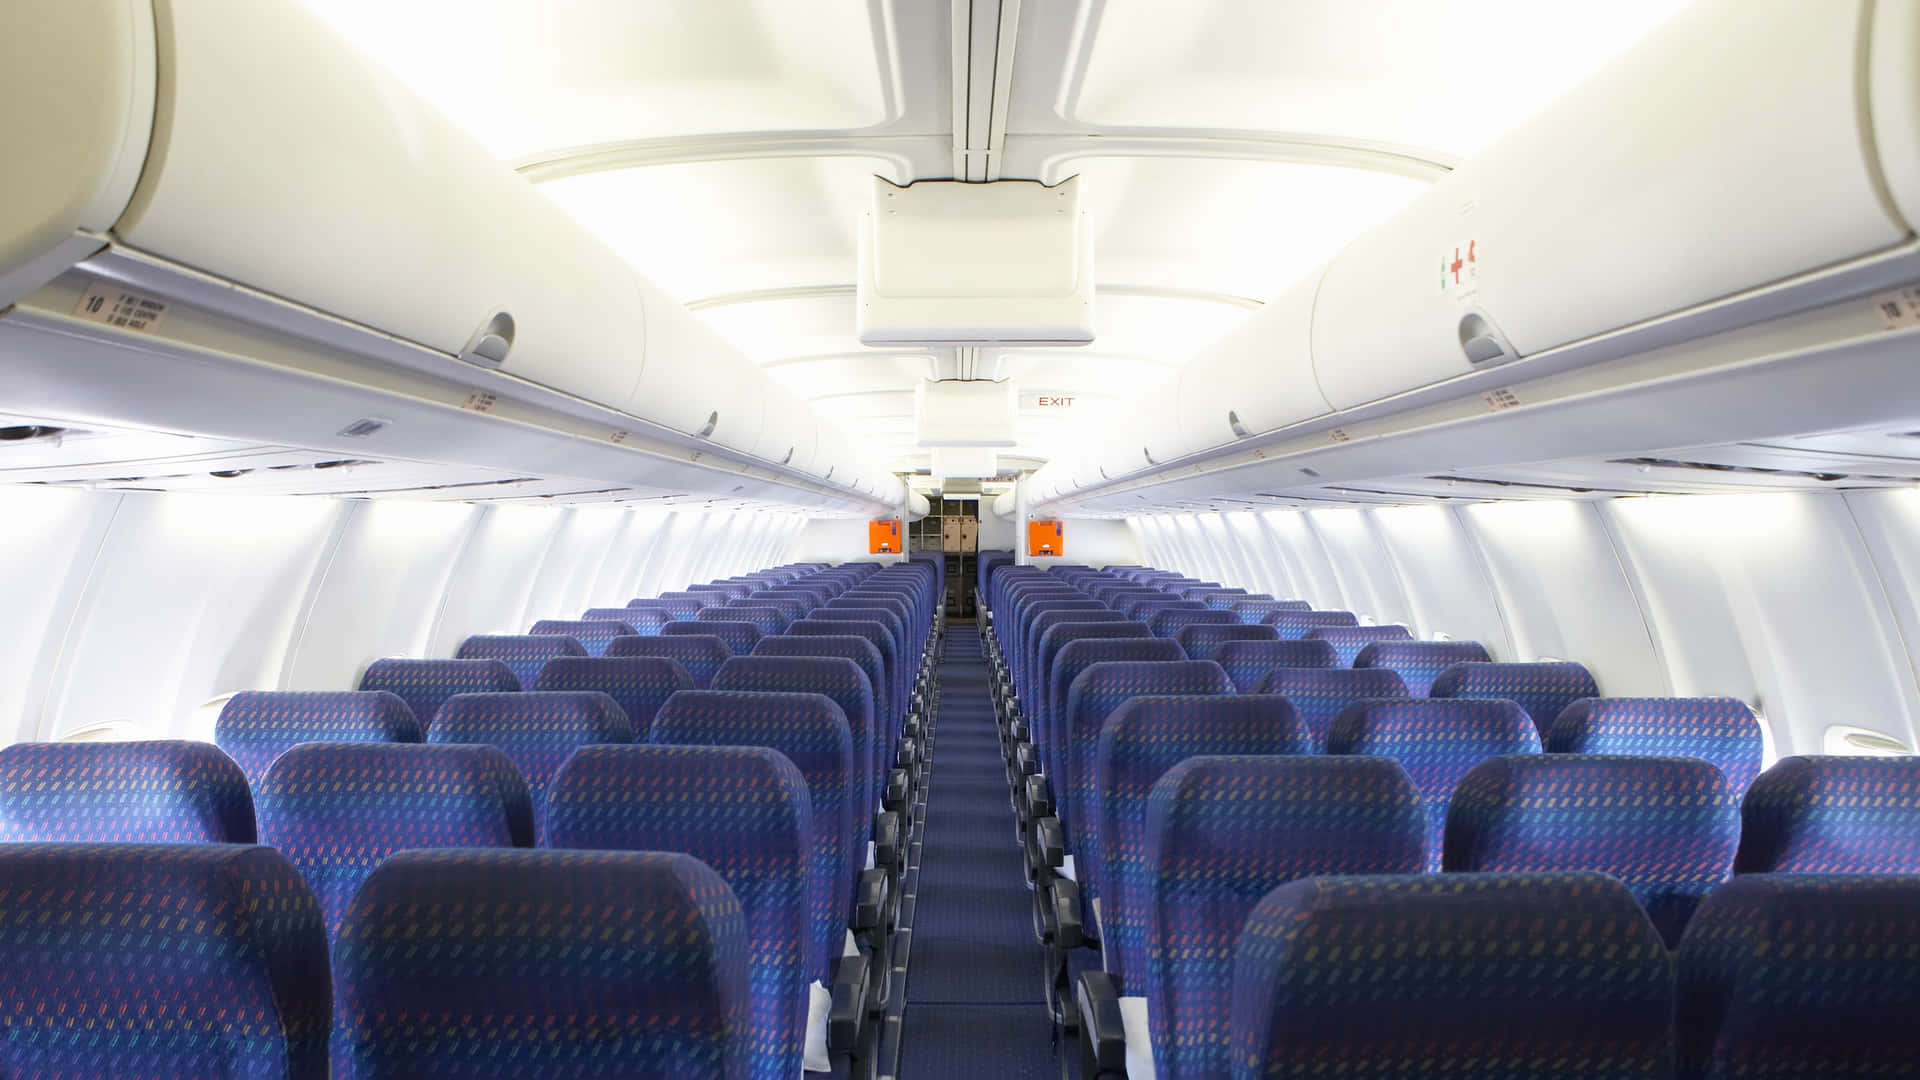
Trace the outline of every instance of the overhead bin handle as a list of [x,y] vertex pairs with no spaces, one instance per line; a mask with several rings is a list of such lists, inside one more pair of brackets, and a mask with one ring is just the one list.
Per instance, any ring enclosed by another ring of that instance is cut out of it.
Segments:
[[1468,312],[1462,316],[1458,328],[1459,343],[1469,363],[1482,367],[1491,366],[1517,359],[1517,354],[1504,334],[1481,312]]
[[497,368],[504,364],[514,344],[516,330],[514,318],[507,311],[497,311],[474,332],[458,357],[462,361],[482,367]]

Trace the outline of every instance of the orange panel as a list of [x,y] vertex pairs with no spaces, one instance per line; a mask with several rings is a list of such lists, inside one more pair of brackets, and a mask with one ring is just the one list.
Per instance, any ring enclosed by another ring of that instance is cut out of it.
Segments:
[[902,522],[897,520],[869,521],[869,549],[871,554],[897,554],[902,552],[901,534]]
[[1060,556],[1064,554],[1063,537],[1063,523],[1057,520],[1052,521],[1030,521],[1028,529],[1028,552],[1030,557],[1051,556]]

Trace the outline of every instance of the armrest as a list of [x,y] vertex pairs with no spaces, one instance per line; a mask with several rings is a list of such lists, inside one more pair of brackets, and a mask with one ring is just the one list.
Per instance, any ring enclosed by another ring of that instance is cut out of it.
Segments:
[[910,784],[907,769],[897,767],[890,770],[883,798],[883,807],[888,811],[899,813],[904,811],[909,796]]
[[1036,818],[1046,818],[1055,816],[1055,807],[1049,779],[1043,773],[1026,776],[1025,787],[1025,802],[1029,813]]
[[838,960],[831,989],[831,1002],[828,1019],[828,1049],[830,1055],[836,1056],[857,1050],[860,1044],[869,987],[869,965],[866,955],[844,955]]
[[1055,931],[1055,944],[1064,949],[1074,949],[1083,946],[1086,941],[1081,915],[1080,889],[1078,881],[1056,874],[1049,883],[1047,901],[1051,906]]
[[1028,742],[1030,732],[1028,723],[1025,718],[1019,715],[1016,706],[1014,718],[1009,722],[1009,734],[1012,740],[1019,744]]
[[849,922],[849,930],[872,937],[875,933],[884,933],[884,918],[890,889],[887,872],[877,867],[861,871],[856,883],[852,917]]
[[1029,839],[1029,862],[1032,869],[1038,871],[1060,867],[1064,864],[1065,852],[1064,829],[1058,818],[1053,816],[1038,817],[1033,821]]
[[1085,1060],[1093,1064],[1101,1076],[1116,1075],[1124,1078],[1126,1065],[1126,1040],[1118,993],[1109,974],[1103,971],[1087,971],[1082,974],[1075,995],[1083,1050],[1086,1054]]
[[876,866],[891,873],[897,873],[900,867],[902,830],[900,813],[889,810],[875,815],[873,829]]
[[895,766],[901,768],[909,768],[916,759],[916,745],[914,739],[902,737],[896,751]]
[[1040,771],[1037,750],[1030,744],[1022,744],[1016,749],[1015,756],[1016,771],[1020,774],[1026,776],[1032,776]]

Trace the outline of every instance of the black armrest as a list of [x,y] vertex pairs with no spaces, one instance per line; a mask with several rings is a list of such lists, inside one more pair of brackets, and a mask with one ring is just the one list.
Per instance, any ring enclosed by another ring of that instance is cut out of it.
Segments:
[[1118,993],[1109,974],[1103,971],[1082,972],[1075,996],[1083,1054],[1083,1063],[1092,1065],[1100,1077],[1126,1077],[1126,1040]]
[[1016,708],[1016,714],[1009,724],[1009,736],[1015,743],[1027,743],[1030,733],[1029,726],[1025,718],[1019,715]]
[[1064,828],[1057,817],[1047,816],[1034,819],[1030,832],[1029,843],[1029,865],[1036,871],[1060,867],[1064,864],[1065,850]]
[[1075,949],[1087,944],[1081,917],[1080,891],[1078,881],[1056,874],[1049,883],[1047,901],[1051,905],[1055,934],[1055,942],[1061,949]]
[[828,1049],[830,1055],[836,1056],[858,1050],[861,1040],[861,1032],[867,1012],[866,1001],[869,991],[869,962],[863,954],[843,955],[838,961],[831,990],[831,1002],[828,1019]]
[[869,934],[884,930],[883,922],[889,894],[889,880],[886,871],[876,868],[862,870],[856,882],[852,917],[848,927],[856,933]]
[[1049,779],[1043,773],[1026,776],[1025,785],[1025,803],[1028,811],[1035,819],[1055,816],[1055,807]]
[[1037,750],[1030,744],[1022,744],[1016,749],[1015,756],[1016,771],[1020,774],[1026,776],[1032,776],[1040,771],[1040,767]]
[[898,743],[894,765],[901,768],[910,767],[916,759],[916,745],[913,739],[903,737]]
[[900,868],[902,840],[901,815],[889,809],[875,815],[873,828],[874,848],[874,859],[877,867],[885,870],[891,874],[897,874]]
[[883,806],[886,810],[897,813],[904,812],[910,792],[910,783],[907,769],[897,767],[890,770],[883,796]]

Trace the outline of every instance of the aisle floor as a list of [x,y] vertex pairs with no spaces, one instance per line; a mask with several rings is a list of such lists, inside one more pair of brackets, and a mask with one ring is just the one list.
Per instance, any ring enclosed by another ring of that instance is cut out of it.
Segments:
[[941,699],[934,739],[901,1042],[900,1080],[957,1080],[963,1078],[1058,1080],[1070,1055],[1057,1044],[1044,1005],[1041,950],[1033,938],[1030,893],[1024,881],[980,641],[970,624],[952,627],[940,671]]

